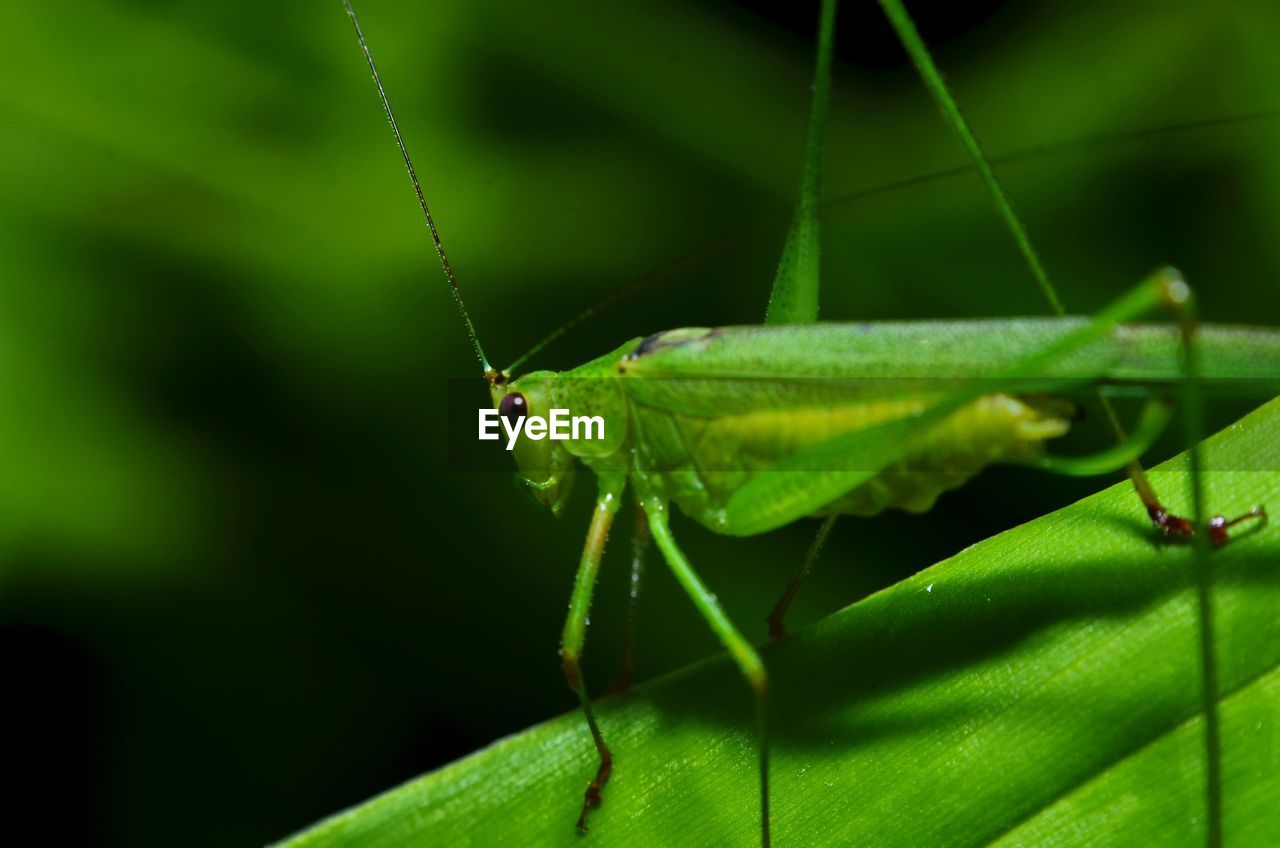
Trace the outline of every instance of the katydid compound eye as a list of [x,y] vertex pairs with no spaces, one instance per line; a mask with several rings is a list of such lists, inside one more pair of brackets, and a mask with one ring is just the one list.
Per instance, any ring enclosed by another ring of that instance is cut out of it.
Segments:
[[511,393],[504,396],[500,402],[498,410],[500,415],[514,426],[520,418],[526,417],[528,413],[527,404],[523,395],[519,393]]

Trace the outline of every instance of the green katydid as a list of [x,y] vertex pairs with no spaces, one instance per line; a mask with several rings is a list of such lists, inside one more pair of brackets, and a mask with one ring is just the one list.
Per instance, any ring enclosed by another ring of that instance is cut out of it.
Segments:
[[[608,531],[629,485],[640,507],[645,527],[679,581],[741,669],[756,697],[760,734],[761,842],[769,843],[768,745],[765,734],[766,668],[679,549],[668,524],[671,504],[717,533],[758,534],[810,515],[873,514],[887,508],[926,510],[937,496],[993,462],[1018,462],[1066,473],[1098,473],[1128,466],[1150,517],[1166,536],[1223,542],[1239,521],[1266,518],[1261,508],[1203,523],[1198,495],[1190,519],[1171,515],[1160,503],[1135,461],[1170,415],[1165,397],[1178,390],[1193,396],[1198,382],[1251,381],[1254,389],[1274,392],[1280,375],[1280,332],[1194,325],[1190,292],[1175,272],[1163,270],[1094,318],[865,325],[816,322],[819,273],[818,230],[819,168],[835,16],[835,0],[824,0],[805,171],[800,198],[763,327],[673,330],[630,341],[578,369],[517,375],[491,367],[481,348],[382,86],[376,82],[457,304],[484,370],[494,408],[509,421],[558,407],[606,418],[605,439],[566,441],[520,439],[514,451],[522,479],[537,499],[559,512],[579,462],[598,476],[599,491],[561,642],[565,674],[581,702],[600,760],[577,821],[582,828],[610,775],[613,761],[580,673],[588,610]],[[1072,408],[1047,396],[1053,389],[1132,385],[1159,392],[1133,434],[1093,457],[1046,456],[1043,443],[1070,428]],[[1056,312],[1063,311],[1025,235],[899,2],[883,2],[887,12],[977,164]],[[1171,326],[1129,326],[1125,323],[1163,305],[1183,319]],[[832,525],[828,518],[775,617],[773,630],[780,631],[785,605]],[[378,75],[349,1],[344,0],[376,80]],[[1194,432],[1195,397],[1183,405]]]

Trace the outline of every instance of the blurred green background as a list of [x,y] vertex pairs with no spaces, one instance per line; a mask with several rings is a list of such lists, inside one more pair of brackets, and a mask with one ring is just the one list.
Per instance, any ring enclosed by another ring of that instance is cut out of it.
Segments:
[[[556,644],[591,494],[585,485],[564,521],[539,512],[501,474],[450,470],[444,425],[448,379],[475,376],[474,405],[485,395],[340,3],[51,2],[0,6],[0,409],[0,627],[6,767],[21,784],[6,800],[57,844],[226,846],[261,844],[574,704],[560,676]],[[361,2],[363,20],[486,348],[502,365],[577,311],[678,257],[723,244],[571,333],[532,364],[569,368],[635,335],[682,325],[758,322],[799,175],[816,3]],[[911,2],[972,124],[993,156],[1074,141],[1000,169],[1072,311],[1093,311],[1161,262],[1179,265],[1200,292],[1208,320],[1279,324],[1280,121],[1268,116],[1167,133],[1141,130],[1280,110],[1280,10],[1273,2]],[[824,318],[851,320],[1047,313],[975,177],[967,173],[839,203],[826,219]],[[965,163],[869,0],[843,3],[826,172],[831,199]],[[998,469],[922,516],[843,522],[792,614],[800,626],[963,547],[1102,486]],[[753,541],[719,539],[683,521],[676,528],[703,575],[754,638],[814,529],[805,523]],[[655,676],[717,649],[674,583],[654,562],[640,613],[639,676]],[[618,669],[627,546],[616,541],[598,592],[587,667],[598,691]]]

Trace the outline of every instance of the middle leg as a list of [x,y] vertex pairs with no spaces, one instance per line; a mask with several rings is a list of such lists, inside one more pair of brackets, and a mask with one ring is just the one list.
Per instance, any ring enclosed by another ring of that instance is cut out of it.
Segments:
[[634,659],[636,636],[638,602],[643,582],[646,556],[651,537],[647,517],[638,499],[635,505],[635,525],[631,549],[632,560],[630,577],[628,587],[628,602],[621,669],[619,675],[609,686],[608,694],[622,694],[629,690],[634,678]]
[[768,631],[770,639],[779,640],[785,636],[784,618],[802,582],[806,578],[823,547],[838,517],[837,513],[825,518],[820,526],[797,571],[781,597],[772,610],[768,619]]
[[677,545],[669,527],[667,502],[657,498],[645,498],[643,502],[653,539],[680,583],[700,613],[721,641],[739,668],[755,696],[758,740],[761,801],[761,844],[766,848],[770,845],[768,770],[769,749],[766,728],[766,706],[768,691],[768,680],[764,664],[753,646],[736,628],[723,610],[714,594],[707,588]]

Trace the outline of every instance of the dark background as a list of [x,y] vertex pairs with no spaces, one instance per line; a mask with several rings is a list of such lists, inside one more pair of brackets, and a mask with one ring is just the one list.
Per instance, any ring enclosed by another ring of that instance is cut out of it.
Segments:
[[[581,485],[567,517],[556,522],[515,491],[509,474],[449,471],[445,440],[449,378],[476,376],[469,416],[485,395],[339,2],[52,2],[2,5],[0,13],[0,452],[0,648],[5,770],[19,779],[6,831],[29,819],[47,844],[228,846],[260,844],[573,705],[555,651],[592,486]],[[501,365],[578,311],[676,258],[700,253],[630,300],[589,320],[532,364],[569,368],[633,336],[675,326],[759,322],[800,170],[816,3],[394,3],[366,0],[362,16],[485,345]],[[1280,121],[1267,116],[1172,132],[1141,131],[1280,109],[1280,10],[1271,2],[910,3],[972,123],[994,156],[1071,141],[1000,169],[1072,311],[1092,312],[1162,262],[1178,264],[1200,292],[1209,320],[1278,322]],[[1044,314],[1048,311],[971,173],[865,196],[832,207],[825,228],[823,317],[857,319]],[[827,197],[837,198],[965,163],[871,1],[843,3],[827,160]],[[942,501],[931,515],[843,521],[793,613],[798,626],[988,536],[1100,487],[1004,468]],[[721,539],[680,520],[686,550],[745,630],[762,639],[764,618],[814,531],[807,522],[752,541]],[[639,675],[655,676],[717,649],[674,583],[654,562],[640,615]],[[617,539],[599,585],[587,676],[598,691],[618,667],[627,547]]]

